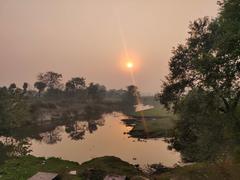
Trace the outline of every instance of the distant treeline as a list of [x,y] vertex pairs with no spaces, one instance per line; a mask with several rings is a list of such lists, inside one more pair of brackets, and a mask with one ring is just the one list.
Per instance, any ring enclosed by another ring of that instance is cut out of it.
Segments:
[[122,89],[113,89],[107,90],[106,86],[91,82],[87,84],[85,77],[74,77],[69,80],[64,84],[62,81],[63,75],[55,72],[50,71],[45,73],[41,73],[37,76],[37,80],[34,84],[34,89],[29,89],[29,83],[24,82],[22,88],[17,86],[15,83],[10,84],[9,87],[2,87],[14,93],[21,93],[27,96],[34,96],[51,98],[67,97],[69,98],[74,97],[74,98],[78,97],[82,100],[100,101],[106,98],[114,100],[121,99],[124,95],[128,91],[134,94],[138,93],[137,91],[137,87],[132,85],[128,86],[126,90]]
[[34,84],[35,90],[29,89],[29,85],[26,81],[21,88],[17,87],[15,83],[10,84],[8,87],[0,87],[0,132],[7,131],[12,128],[16,128],[34,123],[40,117],[47,113],[54,112],[56,116],[64,116],[67,114],[75,114],[77,115],[83,113],[83,111],[87,111],[88,107],[96,106],[94,111],[89,111],[93,114],[97,111],[101,110],[102,112],[106,112],[115,110],[117,111],[121,110],[127,113],[134,111],[134,105],[136,105],[139,94],[137,87],[133,85],[128,86],[125,90],[123,89],[116,90],[116,89],[107,90],[106,86],[95,83],[86,84],[86,79],[82,77],[75,77],[69,80],[64,85],[62,82],[62,74],[50,71],[45,73],[41,73],[37,76],[37,80]]

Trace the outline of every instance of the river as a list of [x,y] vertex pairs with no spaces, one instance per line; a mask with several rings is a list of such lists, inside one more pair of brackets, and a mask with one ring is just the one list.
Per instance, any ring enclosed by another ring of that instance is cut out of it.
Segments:
[[138,164],[143,167],[148,164],[161,163],[166,166],[172,166],[181,160],[179,152],[168,150],[168,144],[162,139],[153,139],[141,140],[131,137],[127,133],[132,128],[127,126],[120,120],[128,118],[121,113],[111,113],[105,114],[99,120],[93,121],[96,123],[91,125],[86,121],[79,121],[69,127],[70,126],[57,126],[53,131],[40,134],[42,138],[41,140],[31,139],[31,154],[35,156],[48,157],[59,157],[65,160],[70,160],[82,163],[96,157],[107,156],[115,156],[132,164]]

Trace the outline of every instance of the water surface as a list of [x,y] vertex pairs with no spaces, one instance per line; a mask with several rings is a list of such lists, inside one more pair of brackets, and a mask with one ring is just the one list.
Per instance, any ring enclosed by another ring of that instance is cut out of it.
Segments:
[[58,126],[53,131],[40,134],[43,137],[41,141],[37,140],[31,140],[32,155],[47,157],[59,157],[65,160],[78,161],[76,162],[82,163],[96,157],[107,156],[115,156],[132,164],[138,164],[144,167],[146,164],[161,163],[167,166],[172,166],[180,161],[180,154],[177,152],[168,150],[168,144],[162,139],[152,139],[141,141],[126,134],[131,128],[126,126],[121,120],[127,117],[120,113],[112,113],[108,114],[105,114],[101,119],[97,120],[95,125],[85,121],[80,121],[70,127],[76,130],[69,133],[69,126]]

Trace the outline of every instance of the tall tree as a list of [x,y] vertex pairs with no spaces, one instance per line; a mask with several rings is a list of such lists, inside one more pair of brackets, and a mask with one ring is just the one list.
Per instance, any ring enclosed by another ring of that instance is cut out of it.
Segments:
[[[240,99],[240,19],[240,4],[239,0],[225,0],[220,3],[221,9],[218,17],[212,20],[206,17],[195,21],[190,25],[189,37],[186,43],[178,46],[173,52],[173,56],[170,60],[169,65],[170,72],[163,83],[162,91],[158,95],[158,99],[168,108],[173,108],[179,115],[179,121],[177,125],[174,137],[171,144],[186,155],[190,155],[190,159],[197,160],[205,160],[212,156],[215,150],[223,149],[225,154],[227,148],[231,147],[232,151],[235,151],[235,145],[239,145],[240,118],[238,110]],[[218,142],[218,145],[212,143],[212,141]]]
[[27,92],[28,84],[29,83],[24,82],[23,87],[23,93],[25,94]]
[[0,87],[0,125],[1,123],[0,130],[0,134],[2,129],[3,130],[9,131],[9,129],[17,127],[19,127],[28,123],[29,123],[29,120],[30,116],[28,106],[26,102],[25,103],[25,98],[23,97],[21,92],[17,91],[16,91],[13,93],[6,88],[4,87]]
[[137,86],[133,85],[129,85],[128,87],[127,85],[127,90],[123,95],[122,101],[123,105],[123,108],[124,112],[129,113],[131,113],[135,111],[135,105],[139,104],[138,103],[138,98],[140,95],[139,91],[138,90]]
[[70,80],[66,82],[65,86],[67,91],[73,91],[86,88],[86,83],[85,78],[81,77],[76,77],[74,78],[73,78]]
[[59,89],[57,88],[61,87],[62,74],[57,73],[50,71],[45,73],[40,73],[38,76],[38,81],[45,83],[48,89],[50,90],[55,89]]
[[41,93],[43,92],[47,85],[43,82],[39,81],[38,81],[34,83],[34,86],[37,90],[38,88],[38,92],[40,98]]
[[[223,29],[221,24],[219,21],[222,17],[212,21],[207,18],[199,19],[190,25],[190,36],[187,40],[186,44],[180,45],[175,49],[173,51],[173,56],[171,59],[169,64],[170,68],[170,72],[163,84],[163,89],[159,96],[159,100],[168,107],[172,103],[176,105],[179,100],[184,97],[186,93],[195,88],[198,88],[208,92],[213,92],[222,99],[222,103],[219,108],[224,112],[228,113],[235,111],[240,99],[240,71],[239,67],[240,63],[239,57],[240,53],[236,56],[236,52],[229,54],[231,52],[226,50],[230,48],[222,44],[224,40],[225,43],[227,37],[220,33]],[[239,47],[232,45],[231,49],[235,49]]]
[[102,100],[105,96],[106,92],[106,87],[98,84],[90,83],[88,87],[87,88],[88,97],[92,100],[94,101],[98,101]]
[[10,84],[8,89],[10,90],[8,91],[14,92],[17,88],[16,84],[14,83],[12,83]]

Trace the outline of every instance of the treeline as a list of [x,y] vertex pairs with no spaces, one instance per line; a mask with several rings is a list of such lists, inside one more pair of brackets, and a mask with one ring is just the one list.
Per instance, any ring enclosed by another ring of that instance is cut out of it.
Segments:
[[[87,101],[85,100],[99,101],[103,100],[106,96],[108,93],[106,87],[102,85],[93,83],[89,83],[89,85],[86,84],[86,79],[82,77],[75,77],[70,80],[68,80],[64,85],[62,82],[62,74],[55,73],[50,71],[51,72],[42,73],[38,75],[38,77],[37,82],[34,83],[34,87],[38,90],[38,96],[44,95],[45,97],[50,98],[57,98],[61,97],[74,98],[78,98],[78,100]],[[123,91],[115,91],[119,94],[123,93]]]
[[185,161],[202,161],[231,160],[235,161],[240,160],[240,104],[240,15],[240,0],[225,0],[218,2],[220,9],[218,17],[211,19],[206,17],[197,20],[190,24],[189,36],[185,44],[182,44],[173,50],[173,55],[169,63],[170,72],[163,84],[163,90],[157,96],[161,103],[164,104],[167,108],[172,110],[178,115],[179,119],[174,133],[174,137],[170,140],[171,146],[181,152]]
[[126,90],[120,89],[119,90],[113,89],[109,90],[103,85],[92,83],[87,84],[85,78],[81,77],[73,77],[64,84],[62,82],[62,74],[61,74],[50,71],[49,72],[38,74],[37,80],[34,84],[35,89],[30,89],[29,84],[25,82],[21,88],[17,87],[15,83],[10,84],[9,87],[0,87],[0,131],[6,130],[7,131],[12,128],[24,126],[32,123],[35,121],[46,112],[55,110],[58,115],[74,114],[72,113],[79,114],[83,111],[88,113],[89,106],[98,111],[107,112],[111,110],[119,111],[120,110],[128,113],[135,110],[134,106],[137,102],[137,97],[139,94],[137,87],[132,85],[128,86]]
[[29,85],[26,81],[21,88],[17,87],[15,83],[10,84],[9,87],[2,87],[7,90],[13,93],[22,94],[27,97],[36,97],[45,98],[50,100],[56,98],[73,98],[76,100],[84,102],[85,101],[89,101],[100,102],[105,99],[105,100],[114,101],[126,99],[129,103],[129,97],[126,97],[126,95],[132,95],[132,102],[136,104],[136,99],[134,98],[139,93],[137,87],[132,85],[128,86],[127,89],[113,89],[107,90],[106,86],[91,82],[87,85],[85,77],[76,77],[72,78],[65,83],[66,84],[62,83],[63,75],[55,72],[50,71],[45,73],[41,73],[37,76],[37,80],[34,84],[34,89],[29,89]]

